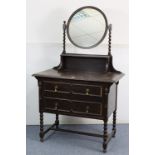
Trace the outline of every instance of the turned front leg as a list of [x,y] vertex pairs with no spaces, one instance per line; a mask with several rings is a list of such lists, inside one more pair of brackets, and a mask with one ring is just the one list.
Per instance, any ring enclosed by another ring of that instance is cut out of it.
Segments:
[[43,118],[43,114],[44,113],[40,112],[40,141],[43,142],[44,134],[44,129]]
[[107,150],[107,146],[108,132],[108,126],[107,121],[104,121],[104,128],[103,141],[103,152],[105,153]]
[[56,114],[56,118],[55,123],[57,129],[59,125],[59,116],[60,115]]
[[113,113],[113,128],[112,129],[113,133],[113,137],[115,137],[116,131],[116,109]]

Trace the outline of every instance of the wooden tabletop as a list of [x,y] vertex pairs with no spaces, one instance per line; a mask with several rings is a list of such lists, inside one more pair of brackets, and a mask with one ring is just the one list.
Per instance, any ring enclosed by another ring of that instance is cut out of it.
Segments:
[[50,69],[45,71],[43,71],[32,75],[36,77],[54,78],[62,79],[77,80],[87,81],[104,82],[118,82],[124,75],[123,73],[113,72],[99,73],[101,72],[94,72],[78,71],[58,71],[54,69]]

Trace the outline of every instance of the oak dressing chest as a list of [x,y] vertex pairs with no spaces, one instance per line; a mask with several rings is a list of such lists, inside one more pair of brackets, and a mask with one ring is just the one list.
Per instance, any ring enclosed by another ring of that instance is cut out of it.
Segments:
[[[113,58],[111,52],[111,34],[112,26],[107,24],[107,20],[105,15],[102,11],[95,7],[87,6],[79,9],[74,12],[69,19],[67,25],[64,21],[63,28],[63,51],[60,57],[60,64],[53,68],[33,75],[38,80],[39,92],[39,101],[40,123],[40,140],[43,142],[44,137],[47,132],[51,130],[61,131],[87,135],[90,136],[94,136],[103,138],[103,151],[106,153],[107,145],[111,138],[115,136],[116,130],[116,122],[117,100],[117,89],[119,81],[124,74],[114,69],[113,64]],[[103,120],[103,134],[99,135],[100,134],[82,132],[64,129],[59,127],[59,115],[64,115],[80,117],[96,119]],[[92,40],[88,38],[86,46],[83,42],[83,38],[85,40],[87,39],[89,35],[84,38],[82,37],[88,34],[90,30],[84,34],[81,34],[81,38],[82,42],[79,41],[79,38],[75,37],[77,32],[75,31],[73,27],[76,26],[78,27],[80,23],[76,20],[80,17],[82,23],[84,19],[88,21],[85,22],[90,24],[90,19],[94,14],[94,10],[100,13],[105,21],[104,29],[104,33],[98,38],[95,36],[99,41],[92,44]],[[96,46],[103,40],[107,33],[109,34],[108,49],[108,55],[83,54],[67,53],[65,44],[66,30],[69,40],[76,46],[80,48],[92,48]],[[48,129],[44,130],[43,119],[43,113],[52,113],[56,115],[56,119],[54,124],[49,127]],[[111,133],[108,133],[108,119],[111,115],[113,113],[113,122],[112,129]],[[72,25],[72,19],[74,23]],[[78,22],[78,25],[75,23]],[[93,10],[91,13],[91,9]],[[69,33],[73,33],[72,35]]]

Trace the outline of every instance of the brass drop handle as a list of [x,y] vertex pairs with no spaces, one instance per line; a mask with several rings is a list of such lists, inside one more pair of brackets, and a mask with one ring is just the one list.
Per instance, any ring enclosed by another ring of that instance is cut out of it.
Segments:
[[58,86],[56,84],[54,87],[54,92],[57,92]]
[[57,110],[58,108],[58,103],[56,101],[54,109]]
[[87,89],[86,90],[86,95],[89,95],[89,91],[91,90]]
[[86,109],[86,113],[90,112],[89,111],[89,106],[87,106]]

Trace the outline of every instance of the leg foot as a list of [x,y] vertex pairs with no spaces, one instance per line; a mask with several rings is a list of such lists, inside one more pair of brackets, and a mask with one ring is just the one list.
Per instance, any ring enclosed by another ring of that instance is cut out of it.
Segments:
[[107,152],[106,148],[104,149],[103,147],[103,152],[106,153]]
[[39,137],[40,135],[40,141],[43,142],[44,135],[43,131],[44,132],[43,118],[43,113],[41,111],[40,116],[40,132]]
[[107,125],[107,121],[104,121],[104,129],[103,142],[103,152],[105,153],[107,150],[107,144],[108,134]]
[[107,144],[103,144],[103,152],[106,153],[107,151]]
[[55,119],[56,128],[58,128],[59,124],[59,117],[58,116],[60,115],[56,114],[56,121]]
[[40,142],[43,142],[44,141],[43,137],[44,137],[40,132]]

